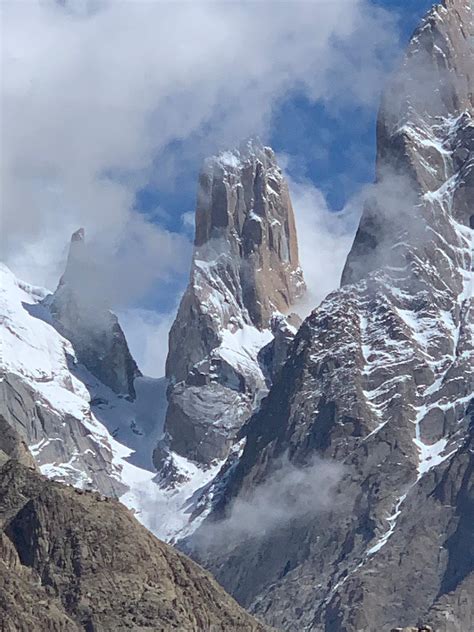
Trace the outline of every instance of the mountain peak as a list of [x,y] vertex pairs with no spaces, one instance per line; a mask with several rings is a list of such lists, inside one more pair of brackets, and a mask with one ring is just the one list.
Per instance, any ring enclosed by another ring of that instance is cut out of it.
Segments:
[[84,228],[80,228],[71,235],[69,246],[68,255],[64,272],[59,281],[59,287],[67,283],[74,285],[78,291],[81,291],[81,284],[84,280],[85,271],[87,258],[85,254],[86,245],[85,232]]
[[72,234],[71,238],[71,242],[85,241],[85,229],[81,227]]
[[245,163],[257,159],[264,161],[269,158],[276,162],[275,154],[271,147],[264,146],[259,137],[249,137],[243,141],[236,147],[229,149],[222,150],[217,154],[208,158],[204,162],[203,170],[210,169],[214,166],[220,166],[226,169],[241,169]]
[[[263,146],[258,139],[248,139],[241,146],[206,160],[199,178],[196,214],[195,246],[189,283],[180,305],[177,317],[170,331],[166,371],[172,385],[170,393],[166,428],[172,447],[181,453],[206,462],[224,456],[237,431],[251,413],[256,403],[257,394],[265,392],[266,380],[258,359],[258,352],[272,340],[271,319],[275,313],[287,314],[306,290],[299,262],[295,221],[287,184],[272,149]],[[218,398],[211,418],[201,404],[205,390],[210,399]],[[238,414],[229,407],[237,398],[241,403]],[[205,435],[202,441],[189,441],[196,433]]]
[[410,258],[409,251],[425,246],[427,234],[438,234],[449,227],[440,228],[440,222],[448,222],[447,216],[455,213],[457,221],[469,226],[471,212],[466,202],[447,206],[446,201],[455,184],[459,184],[458,198],[464,197],[474,175],[470,154],[474,137],[472,80],[473,38],[472,12],[467,3],[456,0],[448,0],[442,5],[435,5],[415,32],[400,66],[388,83],[383,95],[377,123],[377,143],[376,184],[365,207],[357,234],[342,276],[342,284],[357,282],[379,267],[404,267]]
[[55,293],[47,299],[48,306],[55,320],[55,326],[61,334],[71,342],[79,361],[87,367],[90,372],[116,393],[125,395],[133,399],[135,396],[134,379],[140,375],[137,365],[131,355],[123,332],[115,315],[109,309],[100,288],[95,285],[97,267],[86,248],[85,233],[84,229],[80,228],[72,234],[66,266]]

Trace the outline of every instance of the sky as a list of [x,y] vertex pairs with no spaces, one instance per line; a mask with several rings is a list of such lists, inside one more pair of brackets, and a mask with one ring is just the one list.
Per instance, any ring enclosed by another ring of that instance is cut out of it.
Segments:
[[65,261],[69,236],[82,225],[111,306],[118,312],[134,355],[145,374],[162,375],[169,329],[189,271],[197,177],[203,158],[255,134],[274,148],[288,178],[300,236],[301,260],[314,305],[338,285],[340,270],[352,240],[365,190],[374,177],[375,122],[381,89],[409,37],[432,2],[424,0],[310,0],[235,2],[188,2],[84,0],[8,0],[1,5],[1,70],[2,180],[0,258],[24,280],[54,289]]

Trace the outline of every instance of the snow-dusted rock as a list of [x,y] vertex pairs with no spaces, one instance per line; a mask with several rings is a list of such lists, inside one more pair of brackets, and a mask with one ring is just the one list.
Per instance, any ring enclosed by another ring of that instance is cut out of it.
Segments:
[[[149,523],[152,517],[143,511],[142,500],[151,498],[157,486],[153,482],[154,472],[151,460],[153,445],[161,434],[163,422],[160,418],[159,400],[165,399],[162,381],[138,378],[137,390],[138,396],[135,401],[119,395],[102,383],[79,362],[72,344],[55,329],[55,321],[48,308],[48,291],[20,282],[6,266],[0,265],[0,414],[22,441],[27,444],[42,473],[53,479],[71,484],[79,488],[97,490],[106,495],[121,498],[124,503],[137,511],[141,520]],[[154,409],[148,411],[147,402],[154,402]]]
[[117,318],[103,301],[100,291],[91,291],[97,271],[85,247],[85,234],[82,228],[72,235],[66,269],[54,294],[46,299],[47,307],[54,319],[54,325],[72,344],[79,362],[83,364],[94,376],[116,393],[134,399],[135,395],[134,381],[140,374],[136,364],[130,353],[126,340]]
[[287,186],[272,150],[254,141],[248,141],[237,150],[225,152],[207,161],[200,176],[196,217],[195,249],[189,283],[170,333],[166,373],[170,382],[165,441],[157,451],[155,462],[159,468],[168,448],[205,465],[225,457],[238,431],[251,414],[266,391],[266,376],[259,360],[259,351],[272,340],[271,319],[276,312],[286,314],[302,295],[305,287],[298,259],[295,223]]

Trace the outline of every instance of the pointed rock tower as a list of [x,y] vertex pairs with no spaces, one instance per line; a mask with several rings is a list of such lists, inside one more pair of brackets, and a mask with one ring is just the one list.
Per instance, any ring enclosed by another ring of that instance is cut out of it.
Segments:
[[[170,331],[166,375],[170,382],[165,442],[170,449],[193,460],[206,464],[224,457],[238,430],[248,418],[266,388],[267,377],[259,357],[260,350],[272,341],[271,320],[275,314],[287,315],[306,289],[299,264],[295,222],[287,185],[272,150],[251,139],[235,151],[227,151],[206,161],[200,176],[196,212],[195,247],[189,283],[181,302],[176,319]],[[160,448],[157,452],[157,466],[164,453]]]
[[94,280],[97,272],[86,248],[84,229],[80,228],[72,235],[68,257],[65,271],[54,294],[46,299],[58,331],[71,342],[78,360],[98,379],[116,393],[131,399],[135,398],[134,380],[140,373],[134,360],[131,355],[123,332],[115,315],[109,309],[100,291],[95,289]]

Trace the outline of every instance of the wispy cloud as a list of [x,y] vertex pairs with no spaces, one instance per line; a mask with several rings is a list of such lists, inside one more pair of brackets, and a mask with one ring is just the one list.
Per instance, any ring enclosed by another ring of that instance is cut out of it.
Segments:
[[131,308],[119,312],[120,321],[127,334],[127,340],[132,353],[137,360],[140,370],[146,375],[152,377],[160,377],[164,375],[165,362],[168,350],[168,334],[175,316],[175,310],[168,313],[161,313],[140,308]]
[[365,188],[349,200],[345,208],[339,212],[331,211],[322,192],[307,179],[295,180],[287,176],[297,224],[300,260],[305,276],[308,292],[297,308],[303,318],[330,293],[339,287],[343,267],[352,244],[366,193]]
[[248,539],[264,536],[273,531],[287,527],[292,522],[304,517],[313,517],[322,512],[335,508],[339,496],[336,489],[343,475],[343,468],[341,464],[316,457],[304,466],[299,467],[289,461],[286,455],[277,461],[270,475],[261,483],[251,487],[248,493],[241,493],[230,507],[226,517],[217,522],[206,521],[193,537],[191,545],[196,546],[201,553],[205,554],[206,550],[238,545]]

